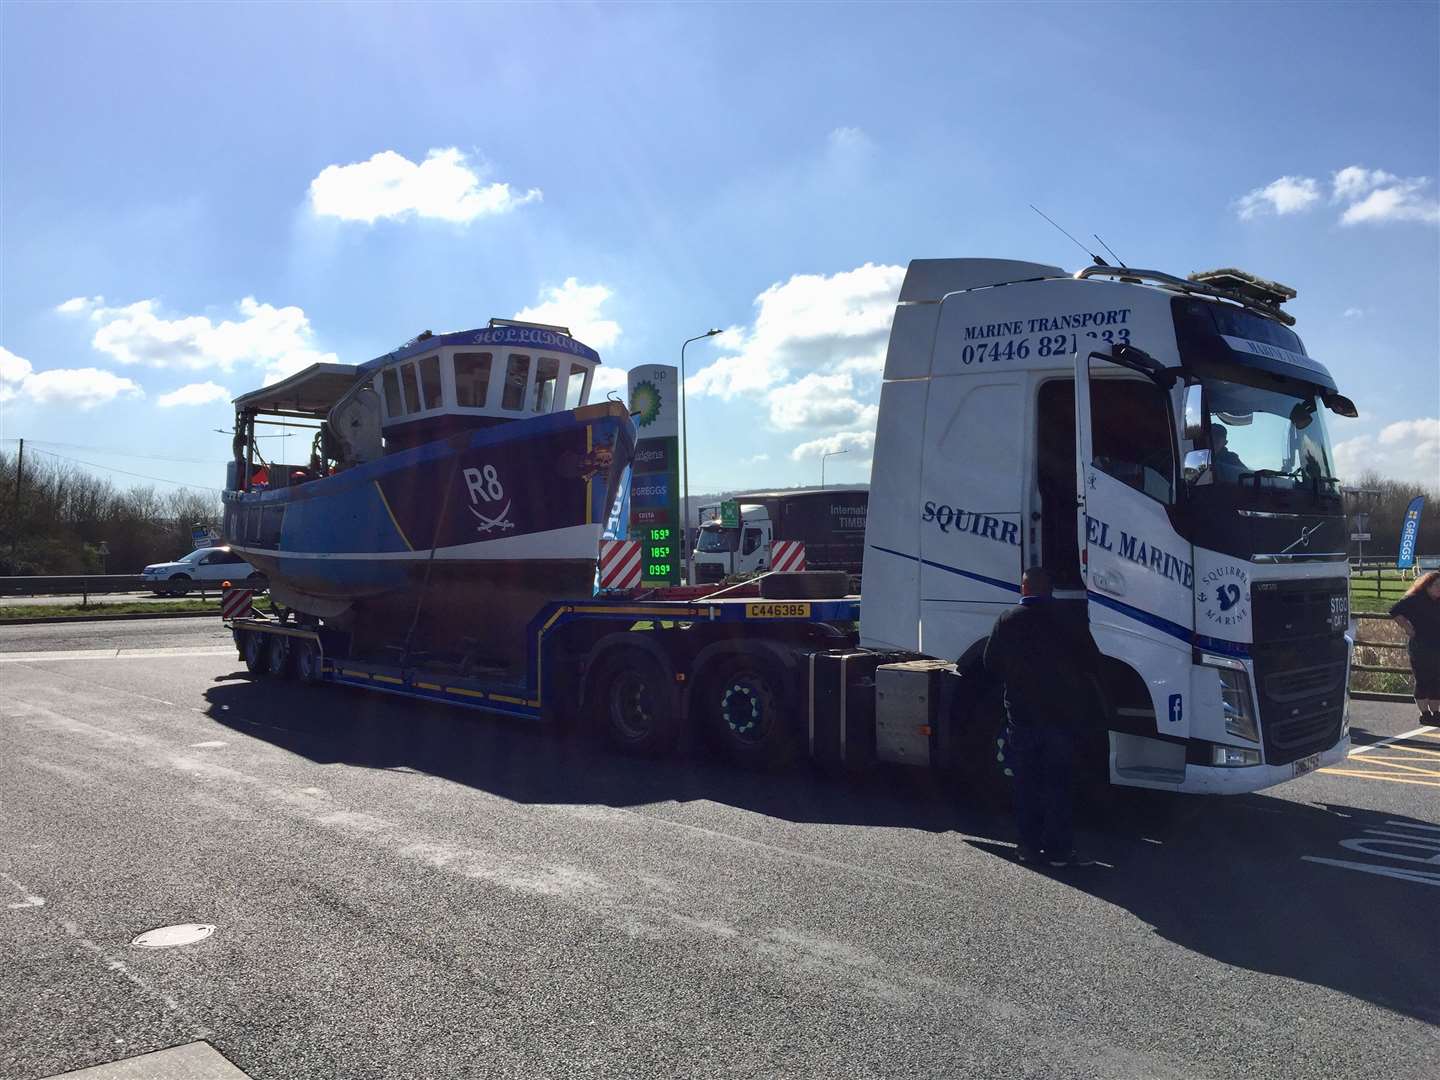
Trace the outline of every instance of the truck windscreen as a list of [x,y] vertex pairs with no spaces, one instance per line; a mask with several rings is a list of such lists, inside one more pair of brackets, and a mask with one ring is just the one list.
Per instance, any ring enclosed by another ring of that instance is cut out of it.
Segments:
[[1211,471],[1214,483],[1285,493],[1304,492],[1316,495],[1338,495],[1338,481],[1334,478],[1333,455],[1324,418],[1325,407],[1313,396],[1299,397],[1249,385],[1212,378],[1203,378],[1210,419]]
[[739,529],[731,529],[715,526],[705,526],[700,529],[700,534],[696,549],[700,552],[711,553],[724,553],[737,550],[740,533]]

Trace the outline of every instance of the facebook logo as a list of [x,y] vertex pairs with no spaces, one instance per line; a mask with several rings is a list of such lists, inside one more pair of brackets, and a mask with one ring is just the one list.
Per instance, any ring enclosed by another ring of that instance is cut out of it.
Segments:
[[1179,724],[1182,720],[1183,713],[1182,704],[1182,694],[1170,694],[1168,701],[1169,721],[1174,724]]

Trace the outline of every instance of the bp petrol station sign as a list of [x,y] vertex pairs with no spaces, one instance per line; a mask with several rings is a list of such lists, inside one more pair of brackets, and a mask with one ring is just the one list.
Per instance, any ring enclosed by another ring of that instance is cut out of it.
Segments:
[[629,538],[642,543],[642,588],[678,584],[681,580],[681,547],[678,434],[678,368],[667,365],[643,365],[630,370],[628,380],[630,409],[637,428],[637,442],[632,467]]

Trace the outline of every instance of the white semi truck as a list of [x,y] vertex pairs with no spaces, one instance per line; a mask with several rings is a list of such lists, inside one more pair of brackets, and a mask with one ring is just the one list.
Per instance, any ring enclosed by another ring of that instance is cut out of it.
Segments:
[[745,584],[541,602],[527,628],[521,666],[504,670],[477,663],[460,642],[361,650],[357,642],[381,638],[295,617],[231,619],[237,647],[250,669],[600,729],[620,747],[658,754],[692,724],[735,761],[770,765],[802,754],[846,768],[879,761],[998,774],[994,742],[1002,724],[1000,696],[978,664],[996,615],[1016,601],[1023,567],[1046,566],[1071,617],[1087,621],[1105,658],[1094,701],[1075,703],[1085,714],[1085,759],[1113,783],[1186,792],[1253,792],[1338,760],[1347,752],[1348,590],[1340,500],[1324,413],[1355,414],[1324,367],[1309,358],[1281,306],[1294,292],[1231,270],[1185,279],[1151,271],[1091,267],[1072,275],[1052,266],[998,259],[912,261],[899,297],[885,369],[865,534],[863,597],[844,596],[845,574],[770,575]]
[[1094,266],[1071,275],[1051,266],[996,260],[915,260],[908,269],[892,326],[874,455],[860,644],[958,659],[963,672],[979,657],[997,613],[1016,601],[1021,567],[1041,564],[1087,622],[1106,660],[1099,747],[1114,783],[1198,792],[1246,791],[1264,787],[1340,759],[1347,748],[1348,582],[1341,501],[1324,414],[1356,415],[1326,369],[1308,356],[1281,305],[1294,291],[1234,270],[1182,278],[1155,272]]
[[693,584],[716,583],[731,575],[757,573],[769,569],[773,540],[793,540],[805,545],[806,568],[813,570],[834,570],[858,577],[862,569],[868,493],[864,487],[829,487],[817,489],[783,490],[737,495],[740,524],[726,527],[719,518],[719,507],[702,508],[702,521],[691,560]]

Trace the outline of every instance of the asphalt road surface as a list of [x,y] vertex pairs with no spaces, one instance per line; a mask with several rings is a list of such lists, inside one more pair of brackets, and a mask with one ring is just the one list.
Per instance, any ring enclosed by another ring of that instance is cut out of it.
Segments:
[[[1218,800],[1125,795],[1090,817],[1080,839],[1105,865],[1050,874],[1016,865],[1008,816],[909,773],[882,773],[859,785],[821,779],[807,770],[760,777],[689,760],[633,761],[492,718],[343,689],[252,680],[217,625],[203,619],[0,629],[0,1076],[27,1080],[203,1040],[252,1078],[811,1076],[1080,1077],[1436,1077],[1440,1065],[1440,736],[1408,706],[1353,704],[1356,752],[1345,764],[1260,795]],[[183,922],[215,926],[198,944],[151,951],[130,944],[143,931]]]

